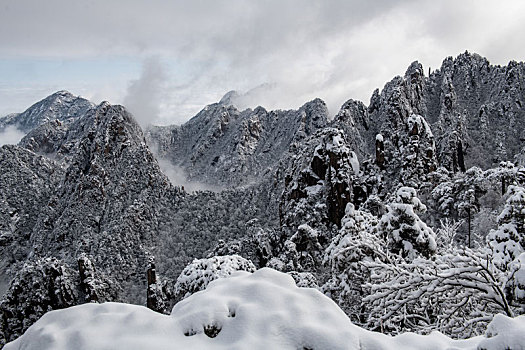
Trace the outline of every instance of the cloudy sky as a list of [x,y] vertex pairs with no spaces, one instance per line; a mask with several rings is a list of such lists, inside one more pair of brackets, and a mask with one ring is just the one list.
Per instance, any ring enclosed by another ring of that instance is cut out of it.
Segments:
[[0,5],[0,115],[21,111],[55,91],[64,89],[97,102],[105,100],[126,105],[142,123],[168,124],[184,122],[207,104],[218,101],[229,89],[247,93],[242,103],[248,106],[262,105],[268,108],[295,108],[316,97],[324,98],[333,114],[349,97],[368,103],[371,92],[396,75],[402,75],[412,61],[419,60],[426,68],[437,69],[446,56],[455,56],[467,50],[481,54],[494,64],[507,64],[509,60],[522,61],[525,56],[525,20],[525,1],[447,0],[443,1],[379,0],[372,1],[342,0],[190,0],[186,1],[136,0],[109,1],[105,0],[1,0]]

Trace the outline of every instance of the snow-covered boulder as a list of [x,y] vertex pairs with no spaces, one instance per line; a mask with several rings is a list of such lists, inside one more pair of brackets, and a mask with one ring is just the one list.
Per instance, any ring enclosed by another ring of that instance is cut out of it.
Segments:
[[315,289],[297,287],[290,276],[264,267],[253,274],[241,271],[229,278],[212,281],[206,290],[192,295],[175,306],[170,316],[159,314],[141,306],[113,303],[80,305],[68,309],[49,312],[29,329],[22,337],[6,345],[5,350],[30,349],[46,350],[85,349],[190,349],[283,349],[347,350],[416,349],[502,349],[510,346],[514,349],[523,349],[521,344],[525,344],[525,317],[509,318],[500,315],[491,323],[486,337],[481,336],[467,340],[452,340],[437,332],[425,336],[408,333],[392,337],[364,330],[352,324],[344,313],[331,300]]

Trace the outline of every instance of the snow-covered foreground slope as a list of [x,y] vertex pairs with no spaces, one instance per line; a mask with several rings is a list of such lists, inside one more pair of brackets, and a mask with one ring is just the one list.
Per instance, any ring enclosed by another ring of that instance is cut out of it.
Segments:
[[205,291],[197,293],[177,304],[169,316],[156,313],[144,307],[118,303],[86,304],[48,313],[32,326],[19,339],[6,345],[5,350],[24,349],[78,349],[277,349],[358,349],[362,350],[371,349],[525,349],[525,317],[521,316],[513,319],[498,315],[487,329],[487,335],[465,340],[452,340],[439,333],[424,336],[408,333],[394,337],[368,331],[353,325],[333,301],[314,289],[298,288],[290,276],[264,267],[254,273],[239,272],[231,277],[213,281]]

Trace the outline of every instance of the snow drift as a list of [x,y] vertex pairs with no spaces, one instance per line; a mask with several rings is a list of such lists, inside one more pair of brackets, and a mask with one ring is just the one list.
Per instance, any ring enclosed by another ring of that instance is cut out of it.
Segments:
[[191,349],[331,349],[490,349],[525,349],[525,317],[521,316],[513,319],[498,314],[490,325],[486,335],[466,340],[453,340],[437,332],[425,336],[408,333],[393,337],[368,331],[353,325],[335,303],[315,289],[298,288],[290,276],[264,267],[252,274],[244,271],[235,273],[232,277],[219,279],[210,283],[206,290],[195,294],[177,304],[169,316],[156,313],[144,307],[117,303],[86,304],[48,313],[28,329],[23,336],[5,346],[5,350],[26,349],[65,349]]

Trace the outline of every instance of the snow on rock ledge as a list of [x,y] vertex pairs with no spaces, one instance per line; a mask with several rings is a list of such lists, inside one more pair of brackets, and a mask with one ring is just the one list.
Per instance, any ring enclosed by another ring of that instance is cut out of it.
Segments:
[[424,336],[407,333],[396,337],[392,337],[364,330],[352,324],[334,302],[316,290],[296,287],[290,276],[264,267],[252,274],[244,271],[238,272],[231,277],[216,280],[210,283],[205,291],[196,293],[175,306],[170,316],[159,314],[140,306],[114,303],[80,305],[68,309],[49,312],[26,331],[24,335],[6,346],[5,350],[26,349],[65,349],[204,349],[311,349],[315,350],[360,349],[503,349],[508,345],[515,349],[523,349],[520,344],[525,344],[525,316],[512,319],[499,315],[489,328],[488,337],[478,337],[462,341],[452,340],[439,333]]

